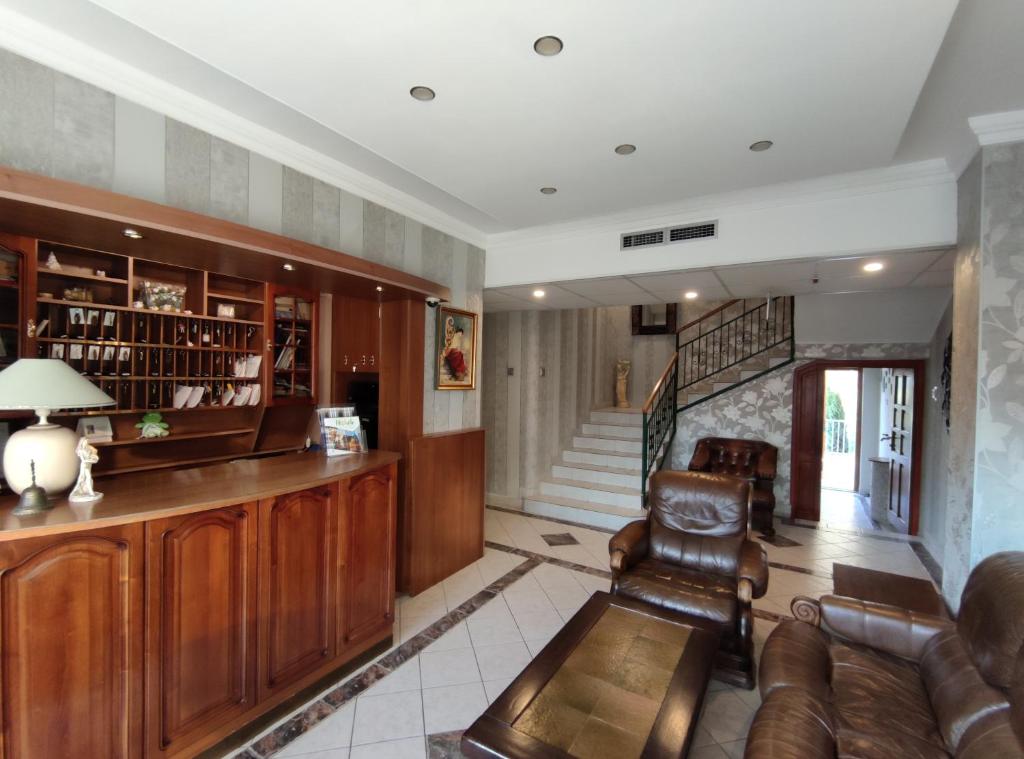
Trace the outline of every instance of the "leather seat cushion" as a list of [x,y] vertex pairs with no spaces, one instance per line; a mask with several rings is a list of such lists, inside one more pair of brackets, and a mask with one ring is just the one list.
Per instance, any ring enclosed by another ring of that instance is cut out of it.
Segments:
[[720,625],[727,631],[733,631],[737,618],[737,584],[735,579],[725,576],[684,569],[679,566],[647,558],[619,576],[616,593],[672,610],[706,619]]
[[918,667],[910,662],[867,648],[835,642],[830,646],[833,703],[839,716],[837,739],[839,756],[873,757],[878,756],[920,757],[947,756]]

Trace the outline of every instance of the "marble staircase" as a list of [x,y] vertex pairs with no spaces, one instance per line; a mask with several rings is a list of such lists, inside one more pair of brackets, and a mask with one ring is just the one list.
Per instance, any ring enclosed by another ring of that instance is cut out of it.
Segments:
[[608,409],[593,410],[572,440],[571,446],[563,450],[560,459],[552,465],[550,474],[540,482],[538,492],[524,500],[524,512],[613,529],[617,529],[629,522],[644,517],[640,490],[642,459],[642,415],[639,409]]

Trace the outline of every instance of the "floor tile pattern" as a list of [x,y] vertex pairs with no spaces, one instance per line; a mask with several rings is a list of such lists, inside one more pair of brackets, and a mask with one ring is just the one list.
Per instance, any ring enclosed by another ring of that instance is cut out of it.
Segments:
[[569,533],[561,533],[557,534],[542,534],[541,537],[549,546],[556,546],[579,545],[579,541]]
[[[347,680],[328,690],[232,756],[242,759],[290,758],[331,759],[457,757],[460,735],[595,591],[609,589],[606,531],[490,508],[485,513],[486,546],[483,558],[415,597],[402,597],[397,600],[394,647]],[[801,525],[780,523],[777,533],[798,545],[773,544],[761,539],[772,566],[767,595],[754,601],[756,655],[776,622],[788,616],[793,595],[816,596],[830,591],[833,561],[931,579],[910,541],[848,530],[812,529]],[[745,737],[759,701],[758,692],[734,688],[712,680],[690,755],[696,759],[742,757]],[[577,543],[551,546],[542,536],[565,533]]]

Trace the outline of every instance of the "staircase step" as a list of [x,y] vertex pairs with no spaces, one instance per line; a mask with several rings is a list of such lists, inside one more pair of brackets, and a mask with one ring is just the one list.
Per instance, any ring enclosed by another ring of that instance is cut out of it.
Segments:
[[583,423],[581,429],[582,434],[585,435],[603,437],[614,439],[627,439],[638,440],[642,439],[642,426],[634,426],[599,424]]
[[563,461],[570,463],[586,463],[612,467],[630,468],[639,470],[642,466],[642,455],[631,455],[624,453],[583,448],[570,448],[563,451]]
[[624,508],[641,508],[642,501],[639,489],[621,487],[612,485],[589,483],[553,477],[540,482],[540,495],[545,496],[551,496],[571,498],[583,501],[592,501],[596,503]]
[[617,452],[638,455],[641,451],[642,441],[637,439],[629,440],[590,436],[578,436],[573,437],[573,447],[579,449],[585,449]]
[[523,512],[567,520],[609,529],[618,529],[633,521],[644,518],[645,514],[642,509],[626,509],[575,499],[553,496],[535,496],[524,499]]
[[641,485],[640,469],[607,467],[579,462],[580,463],[557,463],[552,468],[552,474],[554,478],[575,482],[590,483],[600,485],[610,485],[639,490]]
[[638,409],[628,409],[620,410],[611,408],[591,411],[590,416],[590,422],[594,424],[606,424],[639,427],[642,425],[642,412]]

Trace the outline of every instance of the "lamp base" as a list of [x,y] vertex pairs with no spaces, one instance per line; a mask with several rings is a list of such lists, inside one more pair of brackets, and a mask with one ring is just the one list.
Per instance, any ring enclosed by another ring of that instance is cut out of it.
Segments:
[[60,425],[39,422],[13,434],[9,439],[4,450],[3,461],[4,474],[8,484],[14,492],[20,494],[32,484],[31,463],[35,464],[36,484],[53,497],[68,489],[76,480],[80,461],[75,453],[78,437],[74,431]]

